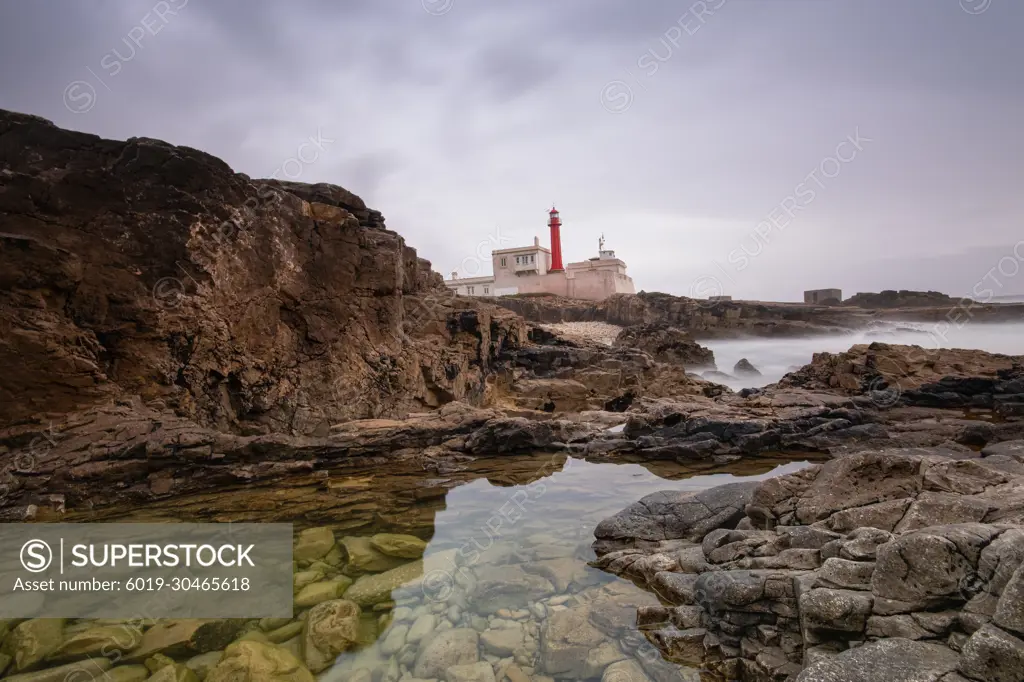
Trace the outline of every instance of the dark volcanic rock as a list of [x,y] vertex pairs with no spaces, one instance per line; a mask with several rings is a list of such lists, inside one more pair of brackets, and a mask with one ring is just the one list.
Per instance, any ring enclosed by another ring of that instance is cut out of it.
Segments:
[[747,376],[745,377],[761,376],[761,372],[749,362],[746,358],[742,358],[734,365],[733,372],[738,376]]

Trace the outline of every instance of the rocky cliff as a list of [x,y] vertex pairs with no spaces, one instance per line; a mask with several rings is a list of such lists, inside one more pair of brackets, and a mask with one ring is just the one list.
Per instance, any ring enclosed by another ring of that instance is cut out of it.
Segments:
[[942,306],[948,306],[956,303],[956,299],[942,293],[934,291],[925,292],[906,290],[884,290],[878,293],[860,292],[842,302],[843,304],[867,308],[921,307]]
[[586,302],[551,296],[525,296],[505,297],[495,300],[498,304],[522,315],[528,320],[542,322],[602,321],[622,326],[662,324],[680,328],[696,339],[727,338],[741,336],[800,336],[814,334],[845,332],[867,325],[869,317],[862,311],[796,304],[775,304],[741,301],[709,301],[658,293],[642,292],[638,294],[616,294],[601,302]]
[[59,128],[40,118],[0,110],[0,361],[6,372],[0,391],[0,424],[44,420],[120,397],[139,395],[150,408],[171,410],[202,425],[242,433],[325,433],[331,423],[353,418],[395,416],[456,400],[482,402],[486,377],[496,356],[525,337],[525,329],[517,315],[475,300],[452,299],[427,263],[356,196],[336,186],[253,180],[206,153],[147,138],[113,141]]
[[497,304],[518,313],[528,320],[545,323],[599,321],[624,326],[647,324],[664,324],[680,328],[697,340],[751,336],[770,337],[792,337],[849,332],[871,328],[883,320],[934,323],[936,327],[926,331],[940,337],[953,326],[958,328],[968,323],[1017,323],[1024,317],[1024,304],[979,302],[973,300],[926,296],[886,297],[886,293],[848,300],[842,307],[806,304],[747,301],[710,301],[654,292],[635,294],[616,294],[601,302],[580,301],[549,295],[506,296],[495,300]]

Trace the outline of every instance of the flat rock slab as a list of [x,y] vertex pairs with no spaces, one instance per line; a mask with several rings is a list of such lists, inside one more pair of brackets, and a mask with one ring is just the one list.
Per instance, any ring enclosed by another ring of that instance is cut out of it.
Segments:
[[895,638],[870,643],[841,653],[833,657],[816,661],[797,676],[797,682],[890,682],[935,682],[947,674],[956,671],[959,657],[955,652],[942,645],[917,642],[905,639]]
[[621,541],[624,547],[638,540],[654,542],[663,540],[686,539],[698,541],[712,530],[722,527],[733,527],[744,515],[744,509],[751,499],[758,482],[745,482],[728,484],[696,493],[665,491],[651,494],[616,514],[602,521],[595,530],[595,536],[600,539]]

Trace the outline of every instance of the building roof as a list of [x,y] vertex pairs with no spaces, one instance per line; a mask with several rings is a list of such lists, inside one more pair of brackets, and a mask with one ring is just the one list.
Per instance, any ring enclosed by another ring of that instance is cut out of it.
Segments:
[[539,250],[547,253],[551,253],[549,249],[539,245],[529,245],[531,246],[516,247],[505,249],[493,250],[491,254],[503,254],[526,251],[530,252]]
[[625,262],[618,258],[598,258],[594,257],[584,261],[572,262],[566,264],[566,268],[588,268],[601,267],[607,265],[617,265],[626,266]]
[[465,278],[451,279],[444,280],[447,285],[463,285],[486,284],[494,281],[495,277],[492,275],[488,276],[470,277]]

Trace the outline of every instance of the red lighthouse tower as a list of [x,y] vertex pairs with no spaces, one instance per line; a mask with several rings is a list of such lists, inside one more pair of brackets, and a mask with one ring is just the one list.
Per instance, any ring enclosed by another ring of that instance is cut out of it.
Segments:
[[561,224],[559,214],[556,208],[552,207],[549,213],[550,243],[551,253],[551,265],[549,269],[550,272],[559,272],[564,270],[562,262],[562,258],[560,236],[560,230]]

